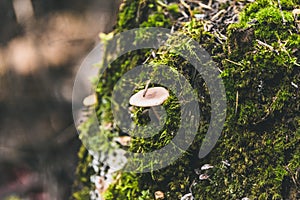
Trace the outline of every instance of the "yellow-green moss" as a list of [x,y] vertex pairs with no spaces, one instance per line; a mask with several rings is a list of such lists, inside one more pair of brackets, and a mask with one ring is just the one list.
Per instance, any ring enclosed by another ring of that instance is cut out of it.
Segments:
[[71,198],[71,199],[82,200],[89,200],[90,198],[90,192],[93,187],[91,183],[90,182],[90,177],[93,173],[92,169],[90,166],[92,159],[91,157],[84,146],[82,146],[79,151],[78,154],[79,162],[76,171],[77,178],[74,183],[73,186],[73,190],[74,192]]

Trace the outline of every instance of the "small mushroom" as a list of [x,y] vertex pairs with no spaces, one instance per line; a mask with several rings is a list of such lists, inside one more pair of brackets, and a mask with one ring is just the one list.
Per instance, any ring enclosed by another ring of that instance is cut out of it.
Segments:
[[164,193],[161,191],[157,191],[153,194],[155,195],[155,200],[160,200],[164,199]]
[[209,176],[206,174],[201,174],[199,177],[200,180],[204,180],[209,179]]
[[192,194],[193,193],[187,193],[189,194],[184,194],[186,195],[182,196],[180,200],[193,200],[194,198]]
[[130,98],[129,103],[134,106],[141,107],[151,107],[161,105],[169,96],[169,91],[162,87],[154,87],[152,88],[147,88],[140,91],[135,94]]
[[298,89],[298,85],[293,82],[291,82],[291,85],[296,88]]
[[299,32],[300,28],[300,9],[295,9],[292,11],[295,23],[298,30]]
[[123,146],[129,146],[131,141],[131,137],[129,136],[120,136],[113,139],[115,140],[115,141],[119,143]]
[[201,168],[201,170],[207,170],[212,168],[215,167],[209,164],[204,164]]
[[243,197],[242,200],[249,200],[251,199],[247,197]]
[[93,95],[90,95],[84,98],[83,102],[84,106],[88,106],[87,107],[95,105],[97,103],[97,99],[96,94],[91,94]]
[[292,12],[293,16],[295,20],[298,20],[298,18],[297,18],[300,14],[300,9],[294,9]]

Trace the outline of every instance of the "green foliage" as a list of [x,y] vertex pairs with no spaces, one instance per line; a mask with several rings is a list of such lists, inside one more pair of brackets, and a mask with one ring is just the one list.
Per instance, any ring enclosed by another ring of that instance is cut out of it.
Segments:
[[92,174],[93,173],[91,168],[90,165],[90,164],[92,160],[91,156],[88,153],[85,147],[83,146],[82,146],[79,151],[78,154],[79,162],[77,166],[76,172],[77,180],[74,182],[73,189],[75,191],[72,196],[72,199],[81,200],[88,200],[89,198],[90,191],[92,187],[92,185],[90,182],[90,177]]
[[[248,6],[242,14],[242,21],[238,24],[230,26],[228,30],[228,47],[227,59],[222,63],[224,68],[222,75],[226,88],[229,107],[226,124],[220,144],[211,154],[210,163],[214,164],[216,160],[227,159],[232,164],[225,174],[221,168],[211,174],[212,183],[217,183],[218,187],[209,182],[205,187],[197,185],[195,190],[201,194],[195,199],[234,199],[246,196],[252,199],[291,199],[295,199],[297,184],[289,182],[289,190],[286,185],[286,179],[291,179],[294,175],[289,174],[285,167],[296,161],[289,156],[299,154],[299,126],[295,125],[299,111],[297,104],[299,97],[291,83],[292,81],[299,82],[299,64],[297,64],[297,57],[293,56],[298,38],[290,17],[291,13],[284,11],[284,16],[287,21],[284,26],[280,10],[269,1],[257,1]],[[253,19],[258,19],[258,24],[252,26],[247,23]],[[263,44],[254,39],[263,40]]]
[[[201,21],[191,20],[180,25],[179,32],[194,39],[209,52],[222,70],[221,74],[226,88],[227,102],[227,116],[224,129],[217,145],[209,155],[202,160],[198,160],[198,151],[208,127],[210,112],[210,103],[209,92],[204,81],[191,65],[176,53],[171,46],[158,49],[155,58],[150,58],[147,62],[156,65],[168,65],[173,71],[181,74],[187,78],[199,96],[199,106],[202,114],[199,129],[193,143],[181,158],[168,167],[155,171],[141,174],[121,173],[105,194],[106,200],[138,199],[143,200],[154,199],[154,193],[158,190],[163,191],[167,199],[179,199],[191,189],[195,199],[239,199],[246,197],[253,199],[299,199],[300,134],[299,101],[299,90],[292,83],[300,85],[299,54],[300,37],[295,28],[291,11],[297,5],[297,1],[285,0],[280,0],[283,12],[279,8],[277,0],[259,0],[247,5],[240,15],[240,22],[229,26],[227,30],[227,42],[223,44],[217,43],[214,35],[205,31]],[[170,27],[178,12],[178,3],[166,5],[158,1],[126,1],[120,13],[116,32],[136,27],[150,27],[155,26]],[[108,67],[97,87],[98,100],[97,113],[101,126],[111,122],[112,118],[110,100],[111,92],[115,84],[125,72],[144,62],[149,55],[150,51],[140,50],[125,55],[119,58]],[[175,97],[172,93],[170,99],[163,104],[168,115],[163,129],[152,137],[147,139],[139,138],[134,139],[129,149],[134,152],[146,152],[163,147],[171,141],[173,137],[172,133],[178,129],[178,112],[180,108]],[[78,167],[78,174],[85,187],[80,193],[75,193],[76,198],[80,200],[79,195],[87,195],[87,188],[93,188],[89,183],[89,172],[88,163],[92,159],[81,149],[80,157],[81,161]],[[198,175],[193,171],[207,162],[215,167],[205,171],[210,177],[205,180],[200,180]],[[109,138],[118,134],[120,130],[104,131],[95,135],[95,141],[93,145],[97,146],[97,137],[104,135]],[[193,46],[187,41],[178,41],[183,44],[178,48],[185,48],[191,56],[196,56]],[[137,109],[134,113],[137,123],[141,124],[146,122],[141,117],[144,109]],[[89,121],[82,128],[82,137],[89,134]],[[137,89],[144,88],[142,82]],[[112,52],[106,52],[108,56]]]
[[81,190],[74,193],[73,194],[73,198],[77,200],[89,200],[90,198],[90,188],[88,187],[83,187]]
[[[163,10],[167,9],[161,6],[163,5],[159,4],[158,4],[156,0],[126,0],[122,3],[121,8],[121,10],[118,17],[118,25],[115,29],[120,32],[123,30],[129,30],[133,28],[142,27],[163,27],[167,28],[169,26],[169,22],[170,22],[169,18],[163,14]],[[172,14],[176,14],[177,11],[175,6],[172,7],[168,7]]]
[[294,20],[292,14],[290,10],[295,4],[290,0],[283,1],[282,10],[282,13],[278,5],[277,1],[269,0],[263,0],[259,1],[255,1],[254,3],[249,4],[241,14],[241,20],[238,25],[234,24],[233,27],[237,26],[245,28],[251,26],[248,24],[254,20],[257,21],[254,26],[255,30],[256,39],[262,39],[269,38],[267,39],[272,42],[277,40],[280,35],[280,39],[286,38],[289,34],[288,30],[294,26]]
[[137,176],[136,174],[128,173],[123,173],[121,177],[118,179],[116,184],[111,185],[109,189],[105,194],[104,198],[107,200],[121,200],[125,199],[132,200],[149,200],[153,199],[151,194],[150,193],[147,189],[143,190],[144,186],[142,185],[143,183],[138,181]]

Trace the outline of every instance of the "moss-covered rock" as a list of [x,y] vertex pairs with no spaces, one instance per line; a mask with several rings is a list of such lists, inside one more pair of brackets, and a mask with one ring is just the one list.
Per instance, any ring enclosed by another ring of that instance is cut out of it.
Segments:
[[[154,199],[155,191],[163,191],[166,199],[179,199],[187,193],[192,193],[194,199],[241,199],[245,197],[252,199],[300,199],[300,193],[300,167],[300,111],[299,107],[300,65],[299,49],[300,43],[300,37],[291,11],[299,6],[300,1],[286,0],[260,0],[247,4],[241,13],[239,23],[221,25],[214,30],[207,30],[207,20],[199,20],[194,15],[201,12],[192,3],[189,7],[181,1],[174,1],[168,4],[153,0],[128,0],[123,3],[115,33],[138,27],[172,27],[181,33],[194,39],[209,52],[221,71],[221,76],[226,87],[227,107],[227,115],[225,125],[217,145],[209,155],[202,159],[198,159],[198,153],[209,124],[210,108],[209,92],[203,79],[189,63],[168,48],[162,47],[156,51],[156,57],[148,59],[148,63],[168,65],[173,70],[185,76],[199,95],[199,106],[202,113],[200,127],[192,144],[182,157],[168,167],[147,173],[136,174],[124,172],[119,173],[115,181],[104,194],[106,200],[143,199]],[[97,113],[100,124],[105,125],[113,122],[113,117],[111,111],[110,96],[114,86],[125,72],[144,62],[151,55],[151,51],[143,50],[137,50],[120,57],[108,67],[97,86],[97,92],[98,98]],[[168,115],[164,129],[150,139],[135,138],[128,150],[136,152],[147,152],[161,147],[170,142],[174,136],[172,134],[178,126],[178,105],[176,101],[176,97],[171,95],[170,99],[163,104]],[[90,180],[93,170],[89,164],[92,158],[81,148],[77,187],[82,187],[81,191],[74,193],[75,199],[89,199],[89,191],[95,190]],[[103,133],[109,138],[123,134],[121,130],[112,128],[95,135],[95,140]],[[137,123],[144,123],[140,116],[145,109],[136,109],[134,113]],[[89,121],[83,125],[81,136],[84,140],[85,132],[89,132]],[[217,28],[225,30],[226,35],[220,38]],[[201,166],[209,163],[213,168],[201,170]],[[227,10],[232,5],[226,2],[220,6]],[[182,10],[191,17],[181,20]],[[139,90],[145,86],[141,82]],[[107,57],[112,52],[106,51]],[[192,54],[193,48],[189,47]]]

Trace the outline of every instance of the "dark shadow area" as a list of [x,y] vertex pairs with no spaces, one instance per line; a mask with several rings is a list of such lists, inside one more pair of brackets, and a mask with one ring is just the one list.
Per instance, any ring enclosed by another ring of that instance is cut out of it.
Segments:
[[0,5],[0,134],[0,199],[11,199],[15,197],[22,199],[42,200],[69,199],[77,163],[77,152],[81,144],[73,123],[71,102],[72,90],[75,75],[83,59],[94,46],[99,42],[98,37],[99,32],[110,32],[115,22],[119,1],[91,0],[11,0],[1,0]]

